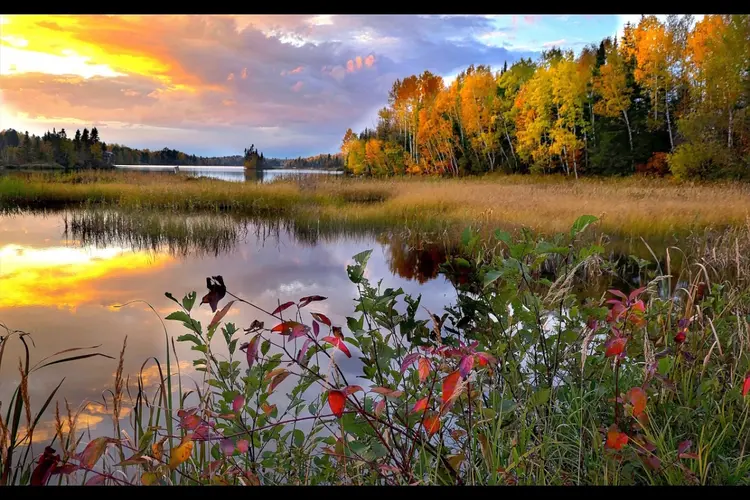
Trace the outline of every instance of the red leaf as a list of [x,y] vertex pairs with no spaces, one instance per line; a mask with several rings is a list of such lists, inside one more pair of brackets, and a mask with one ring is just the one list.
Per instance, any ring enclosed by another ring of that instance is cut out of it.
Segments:
[[83,451],[77,457],[81,463],[83,465],[87,468],[92,469],[96,463],[103,454],[106,448],[109,443],[117,442],[116,439],[105,437],[99,437],[90,441]]
[[642,287],[632,291],[629,295],[628,299],[631,303],[632,302],[641,294],[648,288],[646,287]]
[[331,336],[327,336],[322,338],[322,340],[331,344],[336,347],[344,353],[347,357],[351,358],[351,354],[349,350],[342,340],[336,337]]
[[332,323],[328,317],[321,313],[311,313],[311,316],[316,320],[330,327],[331,327]]
[[494,364],[495,360],[494,357],[486,353],[482,352],[475,353],[475,355],[479,361],[479,365],[482,367],[486,366],[488,363],[493,362]]
[[618,431],[616,426],[613,424],[609,429],[607,433],[607,438],[605,446],[610,449],[619,450],[623,448],[627,443],[629,439],[627,435]]
[[459,371],[455,371],[450,374],[444,378],[442,385],[442,394],[441,398],[444,404],[450,401],[455,392],[461,375]]
[[411,413],[414,413],[425,410],[427,408],[428,398],[429,397],[425,397],[416,402],[411,411]]
[[237,445],[236,444],[237,450],[241,453],[245,453],[248,451],[249,447],[249,443],[248,441],[243,439],[244,440],[238,440]]
[[302,308],[309,304],[310,302],[317,301],[322,301],[327,299],[327,297],[325,297],[317,295],[312,295],[314,296],[307,296],[300,299],[299,307]]
[[364,390],[361,386],[357,385],[349,385],[343,389],[343,391],[347,396],[353,394],[357,392],[364,392]]
[[46,485],[54,467],[56,466],[60,459],[59,454],[55,454],[55,450],[47,445],[43,454],[40,456],[36,467],[32,473],[30,481],[32,486],[41,486]]
[[234,452],[235,447],[233,442],[229,439],[222,439],[220,442],[220,448],[223,454],[226,456],[232,455]]
[[628,391],[627,396],[630,402],[633,407],[633,416],[637,417],[645,411],[647,404],[647,396],[645,392],[642,388],[638,387],[633,387]]
[[249,367],[250,369],[254,363],[258,358],[258,348],[260,341],[260,333],[251,339],[247,346],[246,355]]
[[179,410],[177,414],[180,419],[180,423],[181,427],[187,430],[194,430],[201,424],[202,420],[198,415],[194,415],[196,410],[184,411],[186,410]]
[[201,304],[208,303],[214,313],[216,311],[218,303],[226,294],[226,287],[221,276],[206,277],[208,292],[201,300]]
[[627,341],[627,337],[613,337],[605,343],[605,357],[617,356],[622,354],[624,351],[625,345]]
[[269,393],[274,391],[275,388],[286,378],[291,374],[285,370],[283,373],[280,373],[274,376],[271,382],[269,389]]
[[90,478],[90,479],[86,481],[85,486],[92,486],[104,484],[106,479],[106,476],[102,474],[96,473],[95,474],[95,475]]
[[742,393],[743,397],[747,395],[750,390],[750,371],[747,375],[746,373],[745,379],[743,384]]
[[330,390],[328,396],[328,400],[329,406],[331,410],[336,417],[341,418],[343,414],[344,407],[346,399],[344,392],[337,390]]
[[430,366],[431,368],[430,362],[426,357],[420,357],[418,364],[418,370],[419,378],[420,382],[424,383],[428,376],[430,372]]
[[234,300],[229,302],[219,311],[215,314],[211,322],[209,323],[208,328],[209,330],[217,325],[224,317],[228,312],[231,307],[235,301]]
[[468,355],[463,357],[460,361],[459,366],[459,371],[462,378],[465,379],[467,378],[473,367],[474,363],[474,355]]
[[297,363],[302,364],[303,362],[304,357],[306,353],[309,348],[309,346],[312,341],[310,338],[307,338],[303,344],[303,345],[297,356]]
[[385,409],[386,405],[386,399],[381,399],[383,400],[379,401],[375,407],[374,411],[376,416],[378,417],[382,414]]
[[278,306],[272,313],[273,317],[274,316],[296,304],[292,301],[290,301],[285,303]]
[[233,412],[237,412],[243,408],[245,404],[245,400],[244,396],[241,395],[237,395],[233,401]]
[[270,415],[276,407],[275,403],[274,405],[269,405],[265,402],[263,402],[261,406],[262,409],[265,415]]
[[437,413],[431,413],[423,419],[423,426],[429,435],[430,436],[434,435],[441,427],[441,422]]
[[692,445],[692,441],[690,440],[686,440],[678,444],[678,449],[677,447],[678,454],[683,454],[687,452],[691,447]]
[[410,353],[403,359],[400,370],[402,374],[406,371],[406,369],[418,359],[420,355],[417,353]]
[[383,387],[373,387],[369,391],[383,395],[387,398],[397,398],[403,395],[403,391],[394,390],[389,388]]
[[618,290],[614,289],[611,289],[607,291],[611,294],[621,298],[627,301],[628,299],[628,297],[622,292]]
[[313,331],[316,338],[318,337],[320,332],[319,325],[317,322],[313,321]]
[[336,326],[332,326],[332,332],[334,336],[342,340],[344,340],[344,335],[343,335],[341,327]]
[[286,321],[275,326],[270,330],[273,332],[277,332],[283,335],[294,335],[294,337],[300,336],[300,332],[304,333],[306,327],[300,323],[295,321]]

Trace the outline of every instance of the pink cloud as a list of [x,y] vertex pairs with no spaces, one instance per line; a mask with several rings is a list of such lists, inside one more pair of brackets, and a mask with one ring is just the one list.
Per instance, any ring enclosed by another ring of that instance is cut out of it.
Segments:
[[369,55],[365,58],[364,62],[367,67],[371,67],[373,66],[375,62],[375,58],[373,54]]
[[242,72],[241,73],[241,79],[246,79],[248,74],[247,69],[248,68],[243,68]]
[[363,64],[363,60],[362,60],[361,56],[357,56],[356,59],[356,67],[357,69],[361,69]]
[[528,24],[533,24],[540,19],[540,16],[536,15],[527,15],[523,16],[524,21]]
[[354,72],[355,68],[354,67],[354,61],[352,60],[348,60],[347,63],[346,67],[348,72]]
[[234,73],[230,73],[227,78],[227,81],[231,81],[235,79]]
[[301,81],[297,81],[292,87],[292,91],[297,92],[298,92],[304,87],[304,83]]
[[294,69],[290,71],[290,74],[297,74],[301,73],[304,69],[304,67],[303,66],[299,66]]

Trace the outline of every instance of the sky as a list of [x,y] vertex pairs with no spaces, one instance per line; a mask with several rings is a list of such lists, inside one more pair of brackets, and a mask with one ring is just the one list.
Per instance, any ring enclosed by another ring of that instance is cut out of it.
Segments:
[[387,104],[388,92],[395,80],[428,70],[449,80],[468,65],[488,64],[497,68],[526,57],[537,58],[542,51],[553,46],[579,51],[583,46],[620,33],[626,21],[637,22],[640,15],[310,15],[52,16],[16,15],[0,17],[0,129],[11,128],[38,134],[54,128],[70,130],[97,127],[104,142],[153,149],[168,147],[196,155],[215,156],[239,154],[252,143],[268,157],[284,158],[337,152],[347,127],[357,131],[376,124],[377,110]]

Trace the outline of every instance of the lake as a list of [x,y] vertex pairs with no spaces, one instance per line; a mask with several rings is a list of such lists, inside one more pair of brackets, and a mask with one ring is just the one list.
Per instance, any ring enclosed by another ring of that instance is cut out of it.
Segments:
[[[205,177],[234,182],[269,182],[280,178],[304,175],[335,175],[343,173],[339,171],[306,169],[280,169],[248,170],[241,166],[179,166],[179,171],[195,177]],[[174,166],[165,165],[115,165],[118,169],[142,171],[166,174],[174,173]]]
[[[206,276],[222,275],[230,292],[271,311],[277,304],[309,295],[323,295],[330,299],[309,308],[328,315],[335,324],[346,325],[346,315],[353,315],[356,287],[348,281],[346,266],[358,251],[374,249],[366,274],[375,281],[383,277],[383,287],[402,287],[407,293],[422,294],[422,306],[436,312],[456,300],[453,286],[437,273],[437,265],[445,258],[434,251],[412,252],[395,238],[366,235],[319,235],[312,231],[299,232],[282,225],[234,220],[229,216],[178,216],[187,225],[211,226],[210,238],[147,237],[116,229],[127,226],[115,212],[64,211],[58,213],[3,215],[0,223],[0,324],[33,334],[32,364],[63,349],[101,345],[98,351],[117,358],[127,335],[124,373],[131,375],[131,384],[148,357],[165,358],[164,332],[161,321],[145,303],[115,307],[138,299],[150,303],[162,319],[178,307],[163,294],[171,291],[178,299],[194,289],[200,298],[206,293]],[[55,386],[65,377],[58,399],[66,398],[74,408],[84,401],[102,401],[102,393],[113,386],[117,359],[91,358],[39,370],[31,377],[29,389],[32,407],[38,409]],[[0,400],[7,401],[18,383],[17,361],[24,351],[17,338],[7,346],[0,376]],[[110,413],[100,404],[94,404],[81,414],[80,427],[92,426],[92,435],[112,434]],[[235,306],[225,318],[243,329],[255,319],[269,322],[250,307]],[[191,361],[197,354],[182,343],[176,343],[183,376],[193,374]],[[54,430],[51,419],[35,432],[35,442],[44,443]],[[198,308],[194,317],[207,326],[213,315],[206,304]],[[176,337],[186,332],[180,323],[166,321],[168,335]],[[358,361],[343,359],[342,368],[352,374],[360,372]],[[144,371],[146,382],[157,380],[157,371],[151,362]]]

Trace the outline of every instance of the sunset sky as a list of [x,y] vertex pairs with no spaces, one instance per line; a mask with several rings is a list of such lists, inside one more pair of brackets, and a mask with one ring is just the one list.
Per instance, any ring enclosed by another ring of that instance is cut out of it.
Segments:
[[199,155],[238,155],[253,142],[268,157],[293,157],[336,152],[346,129],[374,126],[377,110],[385,104],[394,79],[428,70],[449,78],[470,64],[508,65],[522,57],[537,57],[541,51],[554,45],[578,51],[584,45],[618,33],[627,19],[636,22],[641,16],[488,15],[484,16],[283,15],[203,16],[18,16],[0,16],[0,129],[13,128],[39,134],[53,127],[71,129],[96,126],[105,142],[152,149],[168,147]]

